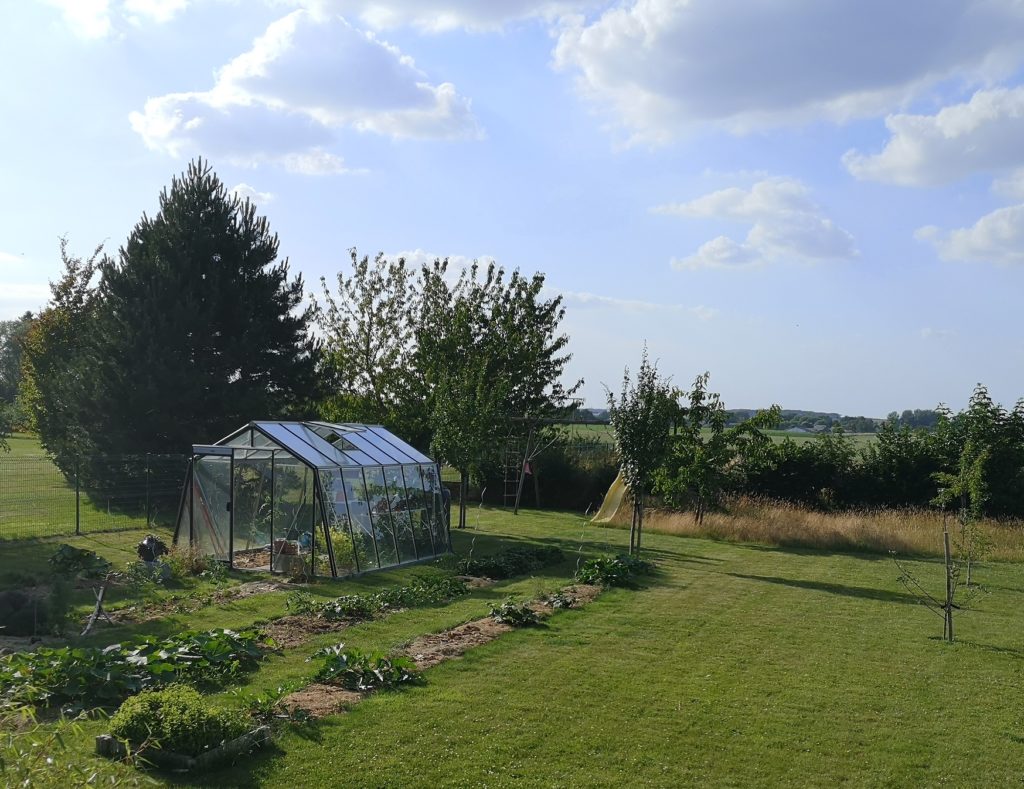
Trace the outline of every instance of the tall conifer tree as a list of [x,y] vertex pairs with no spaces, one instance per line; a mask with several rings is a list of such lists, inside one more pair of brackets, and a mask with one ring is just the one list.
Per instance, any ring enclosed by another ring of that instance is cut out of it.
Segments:
[[97,384],[94,407],[97,424],[86,426],[96,450],[109,453],[150,451],[183,452],[194,442],[213,441],[248,420],[296,414],[315,398],[315,343],[309,332],[310,310],[302,310],[303,288],[301,277],[289,278],[287,260],[278,262],[278,239],[250,202],[229,193],[207,163],[199,159],[161,193],[159,211],[152,219],[144,214],[115,259],[102,262],[94,334]]

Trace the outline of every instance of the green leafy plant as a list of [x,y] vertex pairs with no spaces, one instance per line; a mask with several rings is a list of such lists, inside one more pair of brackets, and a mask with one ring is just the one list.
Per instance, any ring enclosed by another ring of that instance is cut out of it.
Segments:
[[516,602],[513,598],[509,598],[499,605],[490,607],[490,614],[497,622],[515,627],[526,627],[540,624],[541,620],[538,614],[530,608],[529,604]]
[[18,652],[0,658],[0,704],[51,705],[69,704],[81,708],[110,706],[149,687],[176,682],[185,682],[213,686],[235,680],[256,668],[274,642],[258,630],[250,629],[237,632],[222,629],[205,632],[190,631],[167,638],[148,637],[103,648],[90,647],[39,648],[32,652]]
[[467,557],[456,561],[456,568],[459,574],[491,578],[498,580],[521,575],[562,562],[564,558],[560,549],[552,546],[539,546],[535,547],[518,547],[506,550],[490,556],[477,558]]
[[314,653],[309,660],[320,657],[326,658],[314,678],[317,682],[338,685],[347,689],[361,692],[392,688],[408,684],[415,684],[422,681],[421,675],[415,671],[415,665],[411,659],[404,657],[390,658],[380,653],[366,654],[354,648],[346,648],[343,643],[332,647],[326,647]]
[[178,753],[195,756],[241,735],[253,727],[251,720],[244,710],[219,708],[210,705],[197,690],[184,685],[172,685],[162,689],[143,692],[126,700],[111,719],[111,733],[134,749],[144,746],[154,746]]
[[78,754],[69,752],[67,746],[68,737],[82,734],[81,719],[61,717],[54,722],[40,723],[29,708],[0,710],[0,782],[7,787],[36,787],[51,786],[74,787],[83,786],[136,787],[141,785],[139,777],[129,774],[121,774],[124,769],[112,764],[99,764],[92,761],[83,761]]
[[99,556],[93,551],[82,549],[66,544],[61,544],[48,561],[52,569],[57,574],[69,578],[79,577],[91,579],[98,579],[104,577],[111,569],[111,563]]
[[307,615],[319,613],[323,607],[323,603],[309,593],[304,591],[294,591],[289,593],[286,599],[286,607],[289,613],[295,615]]
[[561,591],[559,591],[549,595],[545,598],[545,602],[553,609],[568,609],[574,607],[578,601],[576,597]]
[[376,608],[374,598],[361,595],[344,595],[321,604],[319,612],[321,616],[327,619],[339,620],[346,619],[363,620],[372,618]]
[[653,564],[629,555],[622,554],[615,557],[600,557],[586,561],[577,570],[576,579],[582,583],[605,586],[629,586],[635,583],[637,576],[648,574],[653,571]]

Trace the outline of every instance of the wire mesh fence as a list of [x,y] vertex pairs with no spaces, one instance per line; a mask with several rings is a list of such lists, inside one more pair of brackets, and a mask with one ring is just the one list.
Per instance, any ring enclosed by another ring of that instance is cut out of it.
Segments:
[[188,461],[187,455],[148,454],[144,455],[98,456],[85,457],[65,473],[46,456],[0,458],[0,540],[69,535],[93,532],[145,528],[151,523],[171,527],[177,510]]

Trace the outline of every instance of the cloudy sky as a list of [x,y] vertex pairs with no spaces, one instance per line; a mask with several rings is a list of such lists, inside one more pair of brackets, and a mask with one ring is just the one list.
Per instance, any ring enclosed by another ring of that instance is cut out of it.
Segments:
[[160,189],[196,155],[207,157],[226,184],[256,201],[281,239],[283,251],[311,285],[345,265],[349,248],[412,257],[493,258],[506,267],[545,272],[553,292],[564,294],[575,377],[584,377],[587,402],[598,406],[647,343],[662,370],[683,385],[705,369],[733,408],[769,405],[872,415],[944,402],[960,407],[979,380],[1004,404],[1024,395],[1024,355],[1019,330],[1024,281],[1024,4],[1012,0],[318,0],[32,0],[6,6],[0,26],[0,319],[40,307],[58,267],[59,237],[83,254],[103,240],[115,252],[143,212],[154,212]]

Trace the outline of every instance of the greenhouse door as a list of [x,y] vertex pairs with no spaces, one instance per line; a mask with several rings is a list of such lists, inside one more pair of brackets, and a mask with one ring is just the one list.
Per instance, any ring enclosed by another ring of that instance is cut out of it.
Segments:
[[233,457],[231,448],[208,447],[201,450],[196,446],[193,464],[192,518],[194,543],[202,554],[211,556],[220,561],[230,562],[231,558]]

